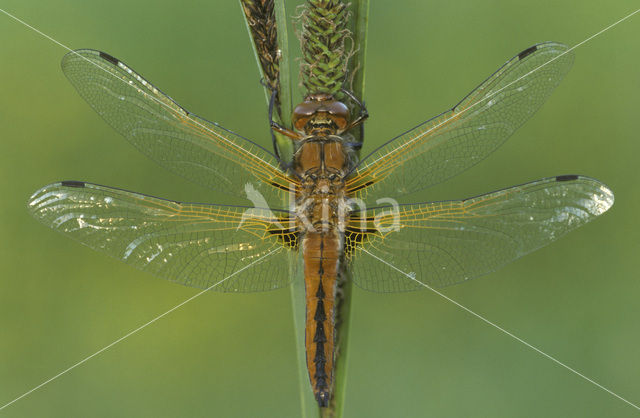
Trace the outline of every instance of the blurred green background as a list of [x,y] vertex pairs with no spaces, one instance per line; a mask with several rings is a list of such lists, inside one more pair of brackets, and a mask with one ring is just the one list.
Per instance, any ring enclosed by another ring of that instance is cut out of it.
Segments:
[[[640,315],[640,201],[638,164],[640,121],[640,14],[579,48],[573,70],[539,113],[487,160],[465,173],[424,193],[424,200],[461,198],[548,176],[575,173],[595,177],[612,187],[617,199],[613,209],[597,221],[491,275],[443,292],[638,405],[640,401],[639,319]],[[224,198],[168,173],[139,153],[97,116],[67,82],[58,66],[65,49],[0,14],[0,377],[0,405],[9,401],[197,292],[157,279],[79,245],[30,218],[24,205],[31,192],[52,181],[71,179],[90,181],[178,200],[224,202]],[[286,289],[264,294],[206,294],[0,412],[6,417],[167,417],[206,416],[229,417],[295,417],[299,415],[295,350],[289,293]],[[374,294],[355,289],[346,417],[632,417],[639,412],[428,291],[406,294]],[[552,40],[574,45],[637,8],[636,0],[604,2],[592,0],[528,1],[496,0],[445,2],[373,2],[370,12],[366,99],[370,113],[365,150],[450,107],[510,57],[536,42]],[[1,6],[71,48],[97,48],[121,58],[190,110],[267,146],[269,142],[264,98],[238,1],[43,1],[6,0]]]

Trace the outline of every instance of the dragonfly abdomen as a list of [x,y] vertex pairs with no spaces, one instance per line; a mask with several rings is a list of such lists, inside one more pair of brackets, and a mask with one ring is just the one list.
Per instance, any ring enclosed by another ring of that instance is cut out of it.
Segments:
[[332,390],[334,361],[335,307],[336,286],[339,261],[342,248],[340,233],[334,230],[319,232],[307,232],[302,242],[305,271],[306,305],[306,347],[307,365],[311,382],[316,399],[321,407],[328,406]]

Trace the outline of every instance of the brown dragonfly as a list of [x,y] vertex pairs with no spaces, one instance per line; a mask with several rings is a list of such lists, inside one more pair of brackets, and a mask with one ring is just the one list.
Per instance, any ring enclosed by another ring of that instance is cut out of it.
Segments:
[[43,223],[95,249],[155,275],[188,286],[227,292],[263,291],[286,287],[297,275],[288,268],[297,253],[302,255],[307,298],[306,329],[307,364],[313,390],[320,406],[327,406],[331,398],[333,381],[336,282],[341,264],[351,269],[354,282],[363,289],[376,292],[401,292],[455,284],[490,272],[558,238],[609,210],[614,200],[612,192],[601,182],[584,176],[568,175],[551,177],[462,200],[398,204],[392,199],[443,181],[476,164],[497,148],[542,105],[570,68],[574,57],[564,44],[544,43],[530,47],[508,61],[453,108],[394,138],[358,161],[348,130],[360,125],[368,116],[364,109],[353,117],[344,103],[329,95],[312,95],[294,109],[292,130],[274,124],[274,128],[290,137],[296,150],[292,161],[280,161],[274,152],[187,111],[121,61],[105,53],[92,50],[78,50],[64,56],[62,69],[83,98],[114,128],[142,152],[169,169],[208,188],[251,199],[253,206],[238,206],[179,202],[79,181],[63,181],[43,187],[29,199],[30,212]]

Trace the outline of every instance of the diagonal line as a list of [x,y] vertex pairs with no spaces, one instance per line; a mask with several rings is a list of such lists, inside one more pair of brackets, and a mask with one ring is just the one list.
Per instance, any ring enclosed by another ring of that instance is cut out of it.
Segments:
[[410,274],[403,271],[386,261],[378,257],[365,249],[361,248],[360,250],[389,267],[441,297],[477,318],[495,328],[519,342],[550,360],[562,367],[570,371],[585,380],[594,385],[627,404],[640,411],[640,407],[624,398],[619,395],[557,359],[503,328],[486,318],[449,297],[430,286],[416,279],[414,274]]
[[0,411],[32,393],[49,383],[98,355],[160,319],[195,299],[234,276],[247,269],[269,256],[281,250],[281,248],[277,248],[240,269],[223,279],[219,281],[161,314],[155,317],[146,323],[133,330],[92,354],[38,385],[2,406],[0,406]]
[[[473,108],[501,92],[512,85],[572,51],[605,32],[614,27],[638,13],[640,9],[638,9],[629,14],[580,42],[561,54],[549,60],[496,91],[457,113],[437,124],[428,130],[384,154],[380,156],[371,162],[367,162],[362,169],[372,166],[389,155],[394,153],[408,146],[412,143],[422,138],[441,126],[467,112]],[[366,162],[367,156],[361,160]],[[376,152],[375,149],[372,154]]]

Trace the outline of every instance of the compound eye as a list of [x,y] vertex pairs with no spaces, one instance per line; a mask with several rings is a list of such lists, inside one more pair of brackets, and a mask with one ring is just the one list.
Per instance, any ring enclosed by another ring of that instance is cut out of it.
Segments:
[[325,105],[328,112],[332,115],[343,117],[349,119],[350,113],[348,107],[343,103],[339,101],[332,101]]
[[333,101],[326,104],[325,103],[325,107],[340,130],[345,129],[347,125],[350,118],[350,112],[347,106],[343,103],[339,101]]
[[311,116],[316,112],[318,107],[318,103],[311,102],[305,101],[296,106],[293,111],[294,117],[299,116],[297,117]]
[[316,103],[305,101],[294,108],[292,117],[294,128],[300,131],[304,130],[304,127],[312,116],[316,113],[319,105]]

